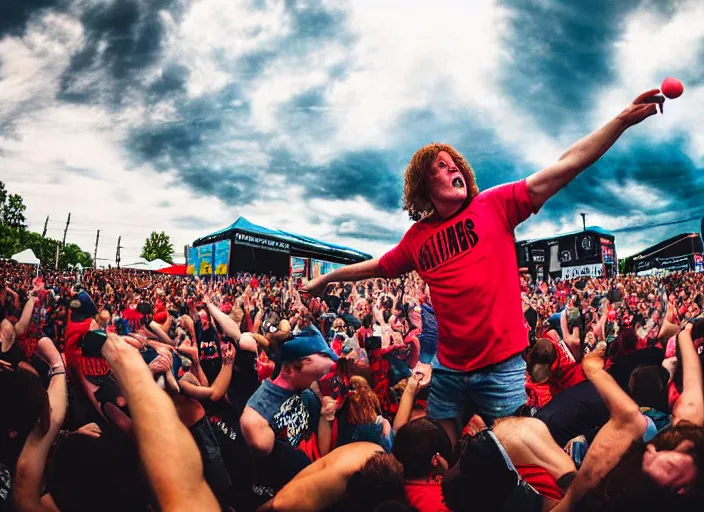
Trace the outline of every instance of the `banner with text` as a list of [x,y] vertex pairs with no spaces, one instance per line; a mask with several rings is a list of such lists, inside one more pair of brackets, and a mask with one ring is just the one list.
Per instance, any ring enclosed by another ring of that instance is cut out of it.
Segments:
[[230,240],[222,240],[214,244],[214,259],[215,275],[227,275],[229,266],[231,244]]
[[533,262],[536,263],[545,263],[545,250],[541,248],[533,248],[531,251],[531,257]]
[[562,267],[562,280],[576,279],[582,277],[599,277],[603,276],[604,270],[603,264],[599,263],[600,264],[593,264],[577,266],[567,267]]
[[267,238],[252,235],[244,233],[237,233],[235,236],[235,243],[241,245],[245,245],[258,248],[287,253],[290,252],[290,243],[278,240],[274,240]]
[[198,252],[197,248],[189,247],[187,251],[187,275],[196,275],[196,268],[198,260]]
[[671,271],[686,270],[690,269],[690,255],[682,255],[684,256],[679,256],[660,258],[652,258],[640,260],[636,262],[636,272],[643,272],[652,269],[659,269]]
[[200,276],[209,275],[213,275],[213,244],[208,244],[197,247],[198,253],[197,265],[196,270],[196,275]]

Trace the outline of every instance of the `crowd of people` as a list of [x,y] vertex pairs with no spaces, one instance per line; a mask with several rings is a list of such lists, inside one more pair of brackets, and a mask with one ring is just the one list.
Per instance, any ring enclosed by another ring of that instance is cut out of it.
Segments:
[[534,510],[557,507],[568,493],[580,493],[579,468],[589,465],[591,479],[614,443],[627,443],[627,453],[604,482],[585,494],[578,504],[612,510],[636,502],[647,508],[696,509],[703,497],[704,417],[701,367],[704,345],[704,274],[681,273],[660,277],[619,277],[536,283],[525,273],[521,278],[524,318],[527,403],[511,416],[493,421],[470,403],[462,413],[459,438],[455,443],[440,424],[426,415],[430,378],[439,336],[431,294],[415,272],[398,279],[375,279],[329,286],[320,299],[305,292],[301,280],[243,274],[229,279],[205,280],[123,270],[43,271],[37,277],[29,267],[2,263],[0,384],[0,510],[134,510],[183,508],[235,510]]
[[643,93],[604,126],[572,145],[557,161],[522,180],[479,192],[471,165],[451,145],[432,143],[415,152],[406,170],[403,203],[414,223],[395,247],[380,257],[343,267],[304,283],[298,279],[243,274],[220,280],[172,277],[115,270],[74,273],[45,270],[36,277],[24,266],[2,265],[0,340],[0,509],[68,511],[109,510],[424,511],[704,510],[703,274],[679,273],[657,278],[617,277],[536,283],[518,270],[513,230],[603,155],[627,129],[662,111],[663,98],[656,89]]

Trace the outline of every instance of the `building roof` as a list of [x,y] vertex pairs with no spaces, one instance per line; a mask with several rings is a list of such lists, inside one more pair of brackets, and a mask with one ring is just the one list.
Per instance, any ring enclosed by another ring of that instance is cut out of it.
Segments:
[[245,218],[240,216],[230,225],[222,229],[193,241],[193,246],[201,245],[205,243],[209,243],[217,238],[223,238],[232,232],[239,232],[256,235],[264,236],[286,242],[299,249],[314,251],[321,251],[335,253],[356,259],[364,260],[371,259],[371,255],[365,253],[351,248],[318,240],[310,237],[284,231],[266,228],[252,223]]
[[[681,243],[689,240],[699,238],[699,233],[682,233],[665,240],[631,256],[635,260],[646,258],[656,255],[661,256],[672,256],[672,252],[680,254],[690,254],[696,251],[698,242],[694,240],[694,244],[683,244]],[[662,253],[667,249],[674,246],[678,246],[666,254]],[[701,246],[701,242],[699,242],[699,246]]]
[[518,241],[518,243],[530,243],[547,240],[552,240],[567,236],[590,232],[611,237],[613,238],[613,234],[610,232],[598,226],[587,226],[585,230],[580,230],[564,233],[562,233],[546,237],[522,240]]

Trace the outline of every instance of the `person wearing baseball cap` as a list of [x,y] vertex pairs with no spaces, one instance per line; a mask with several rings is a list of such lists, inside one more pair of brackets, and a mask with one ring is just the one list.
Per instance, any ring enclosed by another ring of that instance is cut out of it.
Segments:
[[[314,326],[302,330],[283,344],[280,353],[280,371],[274,379],[266,379],[249,399],[240,419],[241,431],[245,442],[255,457],[254,466],[260,468],[265,467],[275,471],[272,453],[277,444],[282,443],[306,454],[308,463],[319,456],[316,433],[320,415],[321,403],[316,394],[308,388],[316,381],[333,370],[338,357],[329,347],[321,334]],[[257,475],[253,475],[251,484],[257,487],[260,483]],[[260,475],[266,474],[267,470],[255,472]],[[280,482],[281,487],[288,482]]]

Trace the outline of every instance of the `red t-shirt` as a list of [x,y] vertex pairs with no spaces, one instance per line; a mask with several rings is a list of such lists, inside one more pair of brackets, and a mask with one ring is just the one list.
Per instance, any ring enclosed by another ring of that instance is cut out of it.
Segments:
[[449,512],[443,501],[443,496],[440,482],[428,482],[415,481],[411,482],[406,482],[404,486],[407,499],[410,505],[414,507],[420,512]]
[[528,374],[526,377],[526,383],[527,405],[539,409],[545,406],[553,397],[551,387],[548,382],[538,383],[534,382]]
[[516,465],[516,469],[523,480],[534,488],[540,495],[554,500],[559,501],[564,497],[564,492],[561,490],[556,481],[544,468],[536,465]]
[[549,381],[551,393],[553,396],[563,391],[568,388],[586,380],[581,363],[577,363],[569,349],[562,340],[558,341],[551,340],[556,352],[556,358],[551,368],[551,373]]
[[66,340],[65,351],[67,363],[71,371],[81,373],[85,376],[101,376],[108,375],[111,370],[109,365],[105,359],[101,357],[91,357],[83,356],[82,351],[79,344],[83,337],[90,329],[92,319],[89,318],[80,322],[75,322],[69,321],[66,330]]
[[388,277],[395,277],[415,269],[424,281],[429,285],[439,329],[438,357],[441,364],[454,370],[467,371],[478,369],[504,360],[521,352],[528,344],[520,296],[520,282],[514,242],[514,228],[536,211],[531,203],[526,182],[522,180],[490,189],[479,194],[462,210],[447,220],[424,219],[415,223],[406,233],[398,245],[382,256],[379,264],[383,274]]

